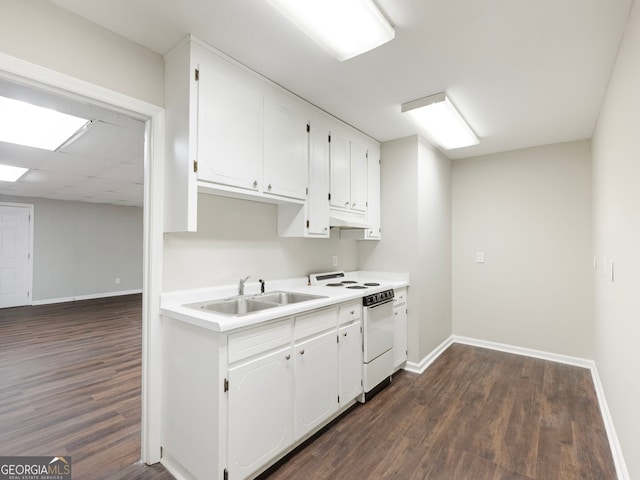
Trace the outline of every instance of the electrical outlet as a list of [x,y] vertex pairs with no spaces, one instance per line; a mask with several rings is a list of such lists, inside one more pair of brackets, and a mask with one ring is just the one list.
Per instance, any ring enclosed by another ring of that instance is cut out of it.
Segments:
[[337,267],[338,265],[338,259],[337,255],[334,255],[332,258],[332,263],[333,267]]

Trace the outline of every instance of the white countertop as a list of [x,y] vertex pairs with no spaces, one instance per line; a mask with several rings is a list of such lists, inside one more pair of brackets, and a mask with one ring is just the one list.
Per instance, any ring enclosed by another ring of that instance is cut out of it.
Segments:
[[[309,286],[307,277],[266,281],[266,293],[279,290],[325,296],[326,298],[317,299],[275,307],[240,316],[229,316],[197,308],[184,306],[189,304],[223,299],[237,295],[237,284],[164,293],[161,297],[161,314],[182,321],[213,331],[226,332],[259,324],[304,312],[360,298],[366,295],[392,288],[396,289],[409,285],[409,273],[398,273],[359,271],[357,272],[347,272],[345,279],[361,282],[380,282],[380,286],[370,287],[365,290],[320,286]],[[261,285],[257,282],[246,282],[245,295],[259,294]]]

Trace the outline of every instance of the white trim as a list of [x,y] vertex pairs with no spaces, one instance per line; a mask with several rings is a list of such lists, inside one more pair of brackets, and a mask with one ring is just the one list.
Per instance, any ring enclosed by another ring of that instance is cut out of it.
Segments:
[[449,337],[438,346],[418,363],[408,361],[403,369],[413,373],[422,374],[453,342],[453,337]]
[[440,356],[444,350],[454,343],[462,344],[545,360],[590,369],[600,409],[616,470],[618,480],[630,480],[629,475],[606,399],[603,387],[601,383],[595,362],[592,360],[510,345],[467,337],[452,335],[438,346],[419,363],[407,362],[405,369],[410,372],[422,374],[434,360]]
[[24,305],[33,305],[33,285],[34,245],[34,223],[35,219],[34,212],[34,204],[27,203],[5,202],[0,202],[0,206],[27,208],[29,209],[29,226],[28,255],[29,253],[28,262],[28,302]]
[[136,294],[142,293],[142,289],[134,289],[136,290],[119,291],[102,293],[82,295],[70,297],[62,297],[58,298],[48,299],[33,301],[32,305],[36,306],[41,305],[55,304],[69,302],[111,297],[127,295]]
[[579,367],[591,369],[594,361],[576,357],[568,356],[549,352],[532,349],[488,341],[467,337],[452,335],[453,343],[457,343],[464,344],[520,355],[556,362]]
[[164,140],[164,108],[149,103],[0,52],[0,77],[68,97],[86,101],[125,113],[146,122],[144,169],[143,282],[142,385],[141,461],[149,464],[158,462],[161,456],[160,435],[160,346],[161,332],[159,307],[162,279],[163,198]]
[[604,390],[594,361],[591,371],[593,380],[601,411],[615,466],[618,480],[630,480],[630,476],[623,456],[622,451],[611,414],[607,403]]

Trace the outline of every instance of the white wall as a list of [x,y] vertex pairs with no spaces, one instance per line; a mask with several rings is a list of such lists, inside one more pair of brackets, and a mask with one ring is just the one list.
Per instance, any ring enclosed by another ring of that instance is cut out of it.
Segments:
[[198,233],[170,233],[164,235],[164,276],[163,291],[168,291],[237,283],[239,278],[252,275],[250,282],[256,282],[260,278],[264,278],[268,285],[269,279],[300,277],[315,272],[336,270],[332,265],[333,254],[338,256],[338,269],[348,271],[357,269],[356,240],[340,240],[337,231],[333,231],[330,239],[281,238],[277,236],[277,205],[235,199],[199,193],[198,202]]
[[378,242],[361,242],[358,248],[359,269],[368,270],[409,272],[411,284],[409,295],[409,360],[418,363],[451,334],[451,198],[450,181],[451,161],[418,137],[414,136],[381,144],[381,211],[382,239]]
[[[599,268],[594,280],[595,300],[595,356],[598,370],[631,478],[640,478],[640,334],[640,51],[640,5],[635,1],[593,137],[594,249]],[[609,262],[614,262],[615,282],[610,281]]]
[[[143,216],[142,208],[22,197],[12,197],[0,195],[0,201],[5,202],[34,204],[33,302],[42,303],[83,296],[93,296],[142,289]],[[120,278],[120,284],[115,283],[116,278]]]
[[44,0],[0,0],[0,52],[25,60],[100,86],[158,105],[163,105],[164,63],[160,55]]
[[[584,358],[593,358],[592,300],[591,271],[592,263],[590,146],[587,140],[508,152],[453,162],[453,334]],[[485,252],[485,263],[475,263],[477,251]]]

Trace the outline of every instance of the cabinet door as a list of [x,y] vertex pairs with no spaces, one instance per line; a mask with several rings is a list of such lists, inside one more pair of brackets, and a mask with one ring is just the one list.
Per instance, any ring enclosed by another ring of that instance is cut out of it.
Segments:
[[372,227],[365,230],[365,237],[368,239],[381,239],[380,218],[380,153],[380,148],[377,146],[370,146],[368,150],[368,174],[367,197],[367,221]]
[[344,136],[332,132],[330,152],[331,152],[330,165],[330,189],[331,197],[330,204],[332,207],[349,208],[350,202],[350,197],[349,193],[350,189],[349,181],[350,167],[350,140]]
[[288,99],[266,98],[265,102],[264,137],[264,181],[263,190],[266,193],[305,200],[308,183],[309,135],[308,129],[309,121],[299,109],[291,105]]
[[394,356],[394,370],[398,369],[407,359],[407,313],[406,306],[402,305],[394,308],[394,344],[393,348]]
[[307,233],[313,235],[318,235],[329,236],[329,201],[328,197],[329,189],[329,130],[312,121],[310,135],[309,182],[309,193],[307,201],[307,206],[308,224]]
[[360,321],[339,328],[339,355],[340,377],[340,403],[345,404],[355,398],[363,392],[362,379],[363,360],[362,353],[362,334]]
[[293,441],[293,367],[291,348],[288,347],[252,361],[229,369],[228,414],[228,468],[230,478],[245,478],[290,445]]
[[255,190],[260,188],[261,181],[263,146],[263,110],[262,95],[252,82],[223,61],[209,56],[201,62],[198,84],[198,132],[197,139],[198,179],[221,184]]
[[337,411],[338,405],[338,346],[336,338],[336,330],[334,329],[298,344],[294,347],[295,365],[296,370],[295,377],[296,392],[295,397],[295,429],[296,439],[301,438]]
[[350,209],[357,211],[367,211],[367,206],[368,163],[367,154],[367,148],[354,142],[351,142],[350,165]]

